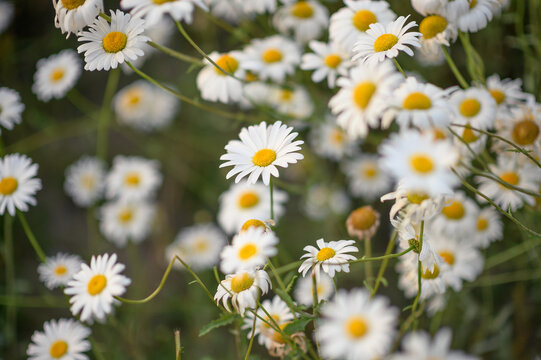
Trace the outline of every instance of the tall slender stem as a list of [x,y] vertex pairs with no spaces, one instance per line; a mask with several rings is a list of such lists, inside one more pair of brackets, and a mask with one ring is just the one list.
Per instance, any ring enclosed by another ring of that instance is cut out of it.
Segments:
[[[380,283],[388,263],[389,259],[385,258],[380,266],[378,273],[371,295],[373,297],[377,292]],[[396,241],[398,233],[395,229],[387,246],[384,256],[386,256],[390,254],[394,248]]]
[[[13,247],[12,224],[12,218],[8,213],[4,213],[4,251],[3,255],[6,267],[5,272],[7,293],[9,297],[15,300],[16,295],[15,290],[15,279],[14,258]],[[16,306],[9,304],[6,307],[6,328],[5,334],[9,344],[17,344],[16,316]]]
[[270,217],[274,222],[274,206],[273,187],[273,180],[271,175],[269,186],[270,192]]
[[405,72],[401,66],[396,59],[397,58],[393,58],[393,61],[397,68],[402,74],[406,79],[407,77],[407,76]]
[[447,62],[451,70],[455,76],[462,88],[467,89],[469,86],[467,82],[462,75],[450,55],[447,49],[448,48],[443,45],[441,47]]
[[[413,317],[415,318],[415,314],[419,300],[420,300],[422,285],[421,283],[422,279],[422,265],[420,260],[418,260],[418,291],[413,303],[411,312]],[[419,247],[419,252],[423,251],[422,250],[423,243],[424,221],[421,221],[421,225],[419,239],[420,246]]]
[[46,256],[33,233],[30,228],[26,219],[23,213],[19,211],[17,213],[20,221],[23,227],[23,229],[34,250],[39,258],[41,262],[46,263],[47,261]]
[[[367,283],[370,284],[373,278],[373,274],[372,269],[371,262],[367,261],[366,263],[365,261],[365,275]],[[371,240],[370,238],[366,238],[362,241],[364,241],[364,248],[365,252],[364,256],[368,258],[372,257],[371,256]]]
[[[255,332],[257,316],[254,316],[254,320],[253,321],[251,334],[250,339],[245,357],[245,358],[243,359],[248,360],[250,355],[253,343],[254,338],[255,336]],[[257,314],[258,307],[256,307],[255,311]]]
[[110,123],[111,111],[111,105],[112,99],[117,87],[120,75],[120,69],[118,68],[110,71],[106,86],[101,110],[98,121],[98,126],[96,146],[96,151],[97,157],[103,160],[106,160],[108,143],[108,132]]

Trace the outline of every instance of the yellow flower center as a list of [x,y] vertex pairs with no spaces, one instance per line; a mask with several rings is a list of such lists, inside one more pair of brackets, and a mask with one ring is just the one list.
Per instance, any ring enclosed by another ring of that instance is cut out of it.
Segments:
[[448,265],[453,265],[455,261],[455,258],[452,252],[446,251],[444,251],[446,250],[438,252],[438,253]]
[[64,69],[62,68],[57,68],[51,73],[50,78],[51,82],[56,82],[60,80],[64,77]]
[[324,58],[324,62],[326,66],[333,69],[337,68],[341,63],[342,62],[342,58],[338,55],[334,54],[329,54]]
[[271,317],[266,316],[265,319],[266,322],[263,322],[262,325],[265,328],[270,329],[271,327],[268,323],[272,324],[271,318],[277,323],[279,323],[280,319],[280,316],[275,314],[271,314]]
[[324,261],[329,259],[335,256],[335,252],[332,248],[326,247],[324,247],[317,253],[316,258],[319,261]]
[[331,135],[331,141],[335,144],[339,145],[343,143],[344,141],[344,134],[341,130],[337,129],[333,131],[333,132]]
[[366,164],[363,168],[362,173],[365,178],[367,178],[371,179],[377,176],[378,174],[378,169],[376,165],[372,164]]
[[441,16],[437,15],[432,15],[424,18],[421,22],[419,26],[419,30],[425,39],[432,39],[438,34],[442,32],[446,29],[448,23],[446,19]]
[[525,119],[515,124],[515,125],[512,131],[512,137],[515,143],[523,146],[532,144],[538,137],[540,131],[538,125],[534,121],[529,119]]
[[99,294],[103,291],[107,284],[107,279],[104,275],[100,274],[93,276],[90,280],[87,285],[87,290],[90,295],[94,296]]
[[447,137],[444,131],[440,129],[435,128],[433,131],[434,140],[443,140],[447,138]]
[[238,205],[242,208],[247,209],[253,207],[259,203],[259,198],[258,194],[252,191],[248,191],[244,193],[239,197],[238,201]]
[[416,204],[420,204],[424,201],[430,198],[429,197],[427,194],[419,192],[409,192],[408,190],[407,194],[407,198],[410,203]]
[[363,231],[372,228],[377,221],[377,216],[375,211],[369,206],[364,206],[359,208],[352,212],[350,216],[352,221],[353,228]]
[[376,23],[377,19],[376,15],[372,12],[368,10],[359,10],[354,14],[353,19],[353,25],[359,30],[364,32],[365,31],[369,29],[370,24]]
[[280,92],[280,98],[282,101],[286,101],[286,102],[292,99],[293,95],[293,91],[288,89],[281,89]]
[[154,3],[158,5],[164,4],[165,3],[177,1],[178,0],[153,0]]
[[378,37],[374,43],[374,48],[375,52],[379,52],[386,51],[392,48],[398,41],[398,37],[393,34],[383,34]]
[[469,7],[470,9],[474,8],[477,4],[477,0],[470,0],[470,4]]
[[477,230],[482,231],[486,230],[488,227],[488,221],[486,218],[480,217],[477,221]]
[[254,244],[250,243],[246,244],[239,250],[238,255],[241,260],[247,260],[257,254],[257,248]]
[[254,282],[254,278],[248,273],[242,273],[233,277],[231,281],[231,288],[235,293],[239,293],[246,290],[250,288]]
[[260,227],[264,229],[266,228],[265,224],[261,221],[256,219],[249,219],[251,220],[247,220],[242,226],[240,232],[245,231],[252,227]]
[[123,32],[114,31],[109,33],[103,38],[102,43],[103,48],[106,52],[111,53],[116,53],[122,50],[126,47],[127,41],[127,37]]
[[426,174],[431,172],[434,168],[434,164],[432,160],[428,155],[424,154],[415,154],[410,157],[410,165],[415,172],[422,174]]
[[519,183],[520,179],[520,178],[517,173],[513,172],[504,172],[500,177],[501,180],[515,186]]
[[140,177],[139,177],[138,173],[132,172],[134,173],[128,173],[125,177],[124,182],[126,186],[135,186],[139,185],[140,181]]
[[118,219],[120,222],[125,224],[131,221],[133,217],[133,213],[131,209],[124,209],[118,213]]
[[12,194],[17,190],[18,186],[18,180],[13,177],[8,176],[1,179],[0,184],[0,194],[4,196],[7,196]]
[[364,110],[368,105],[372,97],[376,90],[376,85],[372,82],[368,81],[366,82],[362,82],[357,85],[353,91],[353,100],[358,107]]
[[283,56],[281,51],[278,49],[274,48],[270,48],[266,50],[265,50],[262,55],[262,60],[267,63],[273,63],[281,61]]
[[95,180],[93,176],[89,174],[85,175],[81,178],[81,184],[83,188],[88,189],[93,189],[95,184]]
[[63,265],[58,265],[54,270],[54,274],[60,276],[66,274],[67,270],[67,268]]
[[73,9],[77,8],[85,3],[85,0],[61,0],[62,3],[65,8],[69,10],[73,10]]
[[298,2],[292,6],[291,10],[291,14],[296,17],[304,19],[312,17],[314,12],[312,6],[306,1],[300,1]]
[[198,238],[195,242],[195,243],[194,247],[196,251],[202,253],[207,251],[209,247],[209,246],[208,242],[206,238]]
[[478,140],[478,138],[475,134],[475,133],[468,124],[464,129],[463,131],[462,138],[467,144],[472,143]]
[[360,338],[364,336],[368,330],[368,325],[365,319],[359,316],[354,316],[348,320],[345,325],[346,331],[347,334],[352,338],[356,339]]
[[481,108],[481,104],[478,100],[471,98],[470,98],[463,100],[459,107],[459,110],[462,115],[466,117],[472,117],[476,116],[479,112]]
[[424,273],[423,271],[421,277],[425,279],[436,279],[439,274],[439,268],[436,263],[434,266],[433,271],[428,270],[430,269],[425,269]]
[[273,163],[276,159],[277,154],[274,150],[268,149],[261,149],[255,153],[252,159],[253,164],[260,167],[265,167]]
[[247,71],[245,76],[245,80],[248,82],[253,82],[258,80],[259,79],[257,75],[251,72]]
[[[272,338],[273,341],[280,344],[285,344],[286,342],[286,340],[285,340],[280,332],[274,330],[274,332]],[[285,328],[289,323],[287,322],[285,323],[279,325],[279,326],[281,330],[285,329]]]
[[489,91],[491,95],[494,99],[498,105],[499,105],[504,102],[505,98],[506,98],[505,94],[501,90],[493,89],[494,90],[489,90]]
[[448,218],[454,220],[458,220],[463,218],[465,214],[465,209],[463,205],[458,201],[454,199],[449,205],[444,207],[442,210],[442,214]]
[[432,104],[430,98],[422,92],[412,92],[404,99],[403,104],[403,109],[414,110],[425,110],[431,108]]
[[68,349],[68,345],[65,341],[61,340],[57,340],[52,344],[50,348],[49,353],[52,358],[60,358],[66,354]]
[[[216,62],[216,64],[224,70],[229,72],[230,73],[234,73],[238,70],[239,64],[237,60],[233,57],[227,54],[225,54],[220,57]],[[226,74],[222,72],[222,71],[215,67],[215,71],[220,75],[225,76]]]

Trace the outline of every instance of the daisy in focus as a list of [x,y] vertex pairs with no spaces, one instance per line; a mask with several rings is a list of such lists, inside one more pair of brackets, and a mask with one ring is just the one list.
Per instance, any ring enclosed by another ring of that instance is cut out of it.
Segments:
[[328,10],[324,5],[312,0],[280,0],[284,5],[275,14],[273,18],[273,22],[276,29],[283,34],[287,35],[290,31],[293,32],[293,36],[297,42],[303,44],[318,38],[322,35],[324,29],[327,29],[329,20]]
[[140,17],[145,19],[147,26],[153,26],[161,22],[165,15],[169,14],[174,19],[178,21],[184,21],[189,24],[192,22],[193,14],[196,5],[205,11],[209,11],[203,0],[121,0],[120,5],[122,9],[132,9],[130,13],[135,17]]
[[304,156],[296,151],[301,150],[300,145],[305,143],[301,140],[292,141],[297,137],[298,133],[292,132],[293,128],[283,124],[280,120],[269,126],[265,122],[242,129],[239,135],[240,140],[232,140],[224,147],[227,152],[219,158],[226,161],[220,167],[234,166],[227,174],[226,179],[236,175],[235,182],[237,183],[246,176],[248,176],[247,182],[254,185],[260,177],[260,175],[265,185],[269,185],[271,175],[275,177],[279,177],[277,166],[287,168],[289,164],[302,160]]
[[53,0],[53,5],[55,9],[55,27],[61,29],[62,34],[67,33],[67,38],[72,33],[78,34],[77,33],[94,22],[99,13],[104,11],[103,0]]
[[75,273],[79,272],[82,262],[81,258],[76,255],[71,255],[60,253],[52,257],[48,257],[46,263],[41,263],[38,267],[38,272],[40,280],[44,283],[47,288],[52,290],[57,287],[66,286]]
[[128,157],[119,155],[114,158],[112,167],[106,179],[106,196],[110,199],[116,198],[132,200],[140,200],[152,198],[155,194],[162,182],[162,176],[159,170],[159,162],[155,160],[151,160],[134,156]]
[[104,255],[92,256],[90,266],[83,263],[80,271],[74,275],[73,279],[68,283],[68,287],[64,290],[65,294],[70,296],[71,311],[74,316],[80,314],[81,321],[91,323],[95,319],[101,322],[105,320],[106,315],[113,311],[113,305],[120,302],[113,297],[122,295],[125,291],[131,280],[121,274],[125,267],[122,263],[117,263],[117,255],[102,254]]
[[298,271],[302,274],[303,278],[309,270],[312,269],[312,275],[316,275],[316,279],[319,279],[321,270],[332,278],[335,274],[335,272],[341,272],[339,271],[349,272],[349,265],[348,261],[353,260],[357,258],[349,253],[360,251],[354,246],[355,242],[354,240],[344,240],[325,242],[323,238],[316,241],[318,248],[308,245],[302,249],[307,253],[303,255],[302,254],[301,259],[306,259],[301,265]]
[[198,89],[201,91],[201,97],[206,100],[215,102],[218,101],[226,104],[240,101],[243,94],[242,82],[238,79],[243,77],[244,72],[240,67],[240,53],[235,51],[222,54],[213,51],[209,56],[219,67],[233,75],[233,77],[219,69],[205,59],[206,65],[199,73],[196,80]]
[[21,115],[25,108],[25,105],[21,102],[21,98],[18,92],[14,90],[4,87],[0,87],[0,125],[6,129],[11,130],[15,124],[19,124],[21,121]]
[[326,77],[329,88],[334,88],[338,75],[346,76],[351,63],[349,60],[349,55],[341,46],[336,43],[327,44],[319,41],[310,41],[309,46],[313,53],[307,53],[302,56],[300,68],[303,70],[313,70],[311,78],[316,83],[323,81]]
[[345,162],[343,167],[349,184],[349,189],[352,194],[357,197],[361,197],[370,202],[384,194],[391,189],[392,180],[385,170],[381,166],[381,162],[378,155],[368,154],[363,154],[353,158],[352,160]]
[[46,102],[53,98],[58,99],[63,98],[70,89],[73,88],[81,73],[81,62],[75,51],[68,49],[44,59],[39,60],[37,64],[37,70],[34,76],[34,82],[32,89],[39,99]]
[[44,331],[35,331],[32,336],[32,341],[28,347],[26,352],[29,360],[46,360],[50,359],[75,360],[85,360],[90,359],[84,353],[91,349],[91,344],[87,339],[91,333],[90,329],[84,326],[74,319],[60,319],[58,320],[51,320],[44,323]]
[[266,294],[271,288],[272,284],[269,276],[265,270],[252,270],[250,271],[241,271],[234,274],[226,275],[225,279],[221,281],[218,287],[214,298],[217,303],[221,301],[226,310],[231,312],[231,307],[243,317],[247,308],[254,309],[258,298],[262,295]]
[[66,169],[66,179],[64,184],[64,188],[66,192],[78,206],[84,207],[88,207],[92,205],[101,198],[105,187],[105,175],[106,173],[104,161],[94,157],[84,156]]
[[79,53],[84,53],[86,63],[84,69],[89,71],[117,69],[118,65],[127,61],[134,60],[143,55],[142,45],[151,39],[141,34],[144,32],[144,20],[124,13],[118,9],[115,13],[111,9],[111,23],[99,16],[90,27],[88,31],[81,31],[78,35],[78,42],[86,42],[77,48]]
[[35,193],[42,188],[41,180],[36,177],[39,165],[32,163],[32,160],[24,155],[16,154],[11,154],[3,157],[0,161],[0,215],[4,215],[6,211],[13,217],[17,210],[24,212],[28,211],[29,205],[36,205]]

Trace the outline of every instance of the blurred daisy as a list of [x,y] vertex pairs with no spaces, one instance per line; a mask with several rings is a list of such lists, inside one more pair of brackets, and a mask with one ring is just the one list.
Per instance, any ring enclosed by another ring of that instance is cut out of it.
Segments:
[[398,243],[400,251],[406,250],[412,246],[415,246],[413,252],[419,254],[414,258],[422,263],[423,268],[429,272],[434,272],[438,265],[442,266],[443,260],[432,245],[431,234],[427,227],[424,227],[422,240],[423,240],[421,245],[421,228],[420,223],[414,223],[404,218],[401,222],[393,221],[391,222],[398,232]]
[[37,70],[34,76],[34,82],[32,89],[39,99],[46,102],[52,98],[59,99],[65,96],[67,92],[73,88],[81,73],[81,62],[74,50],[68,49],[44,59],[39,60],[37,64]]
[[217,291],[214,298],[217,303],[221,301],[226,310],[231,312],[231,307],[242,316],[244,316],[246,308],[253,309],[256,307],[256,302],[259,297],[267,293],[270,289],[272,285],[269,275],[263,270],[254,270],[250,271],[243,271],[233,274],[226,275],[224,280],[222,280],[218,286]]
[[238,102],[241,100],[243,91],[242,84],[238,79],[243,77],[244,72],[239,66],[239,52],[232,51],[232,52],[221,54],[217,52],[212,52],[209,56],[220,68],[234,75],[233,77],[223,72],[205,59],[206,65],[199,73],[196,80],[198,89],[201,91],[201,97],[206,100],[215,102],[218,101],[227,104],[233,102]]
[[439,214],[445,203],[445,196],[441,195],[431,197],[427,193],[422,190],[413,191],[407,190],[404,186],[399,184],[396,190],[381,197],[381,201],[396,200],[390,211],[390,219],[393,220],[398,214],[403,219],[415,223],[419,223],[424,220],[427,220],[438,214]]
[[[511,108],[509,115],[497,125],[498,134],[511,141],[523,148],[531,151],[538,152],[541,148],[541,115],[537,106],[531,104]],[[509,148],[510,146],[494,138],[494,146],[497,148]]]
[[105,320],[106,315],[113,311],[113,305],[120,302],[113,297],[122,295],[125,291],[131,280],[121,274],[125,267],[122,263],[117,263],[117,255],[102,254],[104,255],[92,256],[90,266],[83,263],[80,271],[74,275],[73,279],[68,283],[68,287],[64,290],[65,294],[70,296],[71,311],[74,316],[80,314],[81,321],[92,323],[94,319],[101,322]]
[[443,7],[436,12],[432,12],[421,21],[419,25],[419,32],[423,35],[420,39],[421,47],[424,47],[426,52],[429,47],[433,52],[442,45],[450,46],[450,42],[455,42],[457,35],[457,31],[455,23],[449,18],[445,10],[447,8]]
[[74,360],[85,360],[90,359],[83,353],[91,350],[91,344],[87,339],[91,333],[90,329],[84,326],[74,319],[60,319],[58,320],[51,320],[44,323],[44,331],[35,331],[31,338],[32,341],[28,347],[26,354],[29,360],[44,360],[51,359]]
[[312,115],[314,109],[314,105],[308,92],[304,87],[296,86],[292,88],[271,87],[268,96],[269,96],[268,100],[270,105],[280,114],[295,119],[303,120]]
[[276,9],[276,5],[277,1],[275,0],[234,0],[242,6],[245,13],[252,14],[256,13],[261,14],[266,12],[270,13],[274,13]]
[[358,208],[351,212],[346,220],[346,227],[350,236],[358,238],[359,240],[363,240],[370,241],[370,239],[376,232],[379,226],[380,222],[380,214],[368,205]]
[[133,200],[138,200],[147,199],[153,197],[162,182],[162,176],[159,171],[159,162],[155,160],[151,160],[134,156],[128,157],[119,155],[114,158],[112,167],[106,179],[106,195],[108,199],[119,198]]
[[104,11],[103,0],[53,0],[53,5],[55,9],[55,27],[61,29],[62,34],[67,33],[67,38],[72,33],[77,33],[94,22],[99,13]]
[[389,8],[389,3],[384,1],[358,0],[344,0],[345,6],[333,14],[330,19],[329,36],[331,40],[336,42],[343,46],[346,51],[350,52],[357,41],[359,36],[368,30],[371,24],[378,23],[386,24],[390,23],[396,18],[396,14]]
[[371,298],[367,289],[355,288],[350,291],[340,290],[332,300],[321,307],[322,318],[316,329],[316,337],[319,341],[322,357],[330,359],[373,359],[384,355],[389,351],[396,332],[396,324],[399,312],[396,308],[390,307],[388,299],[378,296]]
[[111,9],[111,23],[99,16],[90,27],[89,31],[81,31],[78,35],[78,42],[86,42],[77,48],[79,53],[84,53],[86,63],[84,69],[90,71],[116,69],[118,65],[144,55],[142,45],[151,39],[142,35],[144,29],[144,20],[124,13],[118,9],[115,13]]
[[71,165],[66,170],[66,179],[64,184],[64,188],[66,192],[78,206],[84,207],[88,207],[92,205],[101,198],[105,187],[105,165],[103,161],[94,157],[84,156]]
[[248,71],[246,76],[251,78],[248,82],[243,84],[243,95],[240,101],[239,106],[243,109],[252,109],[258,106],[269,106],[268,101],[269,95],[273,87],[266,83],[257,80],[257,76]]
[[351,139],[367,137],[369,126],[376,129],[380,124],[380,117],[387,106],[388,98],[394,89],[402,80],[402,75],[396,71],[393,65],[387,61],[377,65],[361,64],[351,69],[348,77],[342,77],[338,80],[337,84],[340,88],[339,92],[330,99],[329,106],[333,114],[337,115],[337,123],[346,130]]
[[350,192],[355,196],[359,196],[370,202],[378,198],[390,190],[392,184],[392,180],[385,170],[380,165],[379,156],[370,154],[363,154],[353,158],[352,160],[345,162],[343,167],[348,181]]
[[488,21],[492,20],[494,6],[498,6],[497,0],[470,0],[468,9],[457,17],[457,24],[460,31],[465,32],[476,32],[486,27],[488,23]]
[[[250,19],[253,14],[249,14],[244,11],[243,5],[241,0],[232,0],[228,1],[214,0],[203,0],[208,6],[212,15],[217,18],[222,19],[229,23],[234,24],[238,24],[244,20]],[[253,1],[244,1],[247,2],[255,2]],[[275,2],[277,0],[272,0]]]
[[[233,185],[219,197],[220,207],[218,213],[218,223],[226,233],[231,234],[239,231],[241,227],[247,220],[254,219],[262,221],[270,219],[270,194],[268,188],[261,183],[249,184],[244,181]],[[275,189],[273,196],[275,221],[281,218],[285,210],[284,205],[288,198],[287,194],[281,190]]]
[[[176,237],[173,243],[168,246],[166,250],[166,261],[170,261],[176,255],[189,265],[194,271],[198,271],[211,268],[218,263],[220,253],[226,244],[226,239],[223,233],[214,224],[208,223],[195,225],[182,229]],[[175,262],[174,268],[183,269],[183,267],[179,262]]]
[[304,210],[311,219],[316,220],[321,220],[331,216],[343,215],[349,209],[351,202],[346,193],[342,189],[331,187],[325,184],[317,184],[309,187],[306,195],[306,199],[303,206]]
[[311,140],[310,142],[315,153],[321,156],[335,161],[339,161],[346,156],[352,155],[359,144],[358,141],[350,139],[345,131],[336,124],[336,119],[332,116],[327,116],[326,121],[314,127],[311,133]]
[[21,98],[18,92],[14,90],[4,87],[0,87],[0,125],[6,129],[10,130],[14,128],[14,124],[19,124],[21,121],[21,115],[25,108],[25,105],[21,102]]
[[244,51],[244,55],[241,64],[242,68],[252,71],[257,74],[261,80],[272,80],[273,82],[280,83],[284,82],[287,75],[293,75],[295,68],[300,63],[301,53],[298,45],[287,38],[279,35],[275,35],[264,39],[254,39],[251,43]]
[[303,249],[306,253],[300,257],[302,259],[306,259],[300,266],[298,271],[304,276],[312,268],[312,273],[319,280],[321,270],[329,275],[331,278],[334,277],[335,273],[340,271],[349,272],[349,266],[348,261],[356,259],[355,255],[348,254],[352,252],[358,252],[358,248],[354,246],[355,242],[354,240],[343,240],[327,242],[326,243],[323,238],[316,241],[318,248],[310,245],[304,247]]
[[307,53],[302,56],[300,68],[303,70],[313,71],[311,78],[316,83],[323,81],[326,77],[329,88],[334,88],[338,75],[347,76],[348,69],[351,65],[349,59],[349,55],[341,46],[336,43],[330,43],[328,44],[314,40],[309,42],[309,47],[314,53]]
[[4,31],[10,24],[12,20],[14,11],[14,7],[12,3],[3,1],[0,1],[0,34],[4,32]]
[[135,17],[139,17],[144,18],[148,26],[153,26],[161,22],[165,15],[169,14],[174,19],[178,21],[184,21],[187,23],[191,23],[195,4],[205,11],[209,11],[203,0],[122,0],[120,5],[122,9],[133,9],[129,12]]
[[432,14],[436,13],[446,6],[447,0],[411,0],[411,4],[414,9],[423,16],[427,16],[428,14]]
[[455,110],[457,116],[454,121],[455,122],[464,125],[470,125],[475,128],[485,130],[493,127],[496,115],[496,102],[487,90],[479,88],[472,87],[465,90],[458,90],[452,94],[449,101]]
[[[303,277],[298,280],[294,293],[295,300],[300,304],[308,306],[312,306],[314,298],[313,297],[313,281],[312,277],[308,276],[307,277]],[[334,292],[334,284],[332,279],[327,274],[323,273],[317,281],[316,285],[317,297],[320,302],[327,300],[331,297]]]
[[297,42],[303,44],[318,38],[322,35],[324,29],[328,28],[329,17],[327,8],[319,3],[311,0],[307,1],[303,0],[281,0],[284,5],[274,14],[273,21],[274,25],[278,31],[286,35],[292,30],[294,38]]
[[36,201],[35,197],[36,192],[42,188],[41,180],[36,177],[39,165],[31,162],[33,161],[24,155],[16,154],[11,154],[3,157],[0,161],[0,215],[4,215],[6,211],[12,216],[15,216],[16,210],[24,212],[28,211],[28,205],[36,205]]
[[479,211],[476,217],[475,227],[473,233],[473,245],[483,248],[487,248],[492,242],[503,239],[503,225],[499,214],[493,207],[489,206]]
[[298,152],[303,141],[299,140],[293,141],[299,133],[292,132],[293,128],[283,124],[280,120],[269,126],[265,122],[242,129],[239,135],[240,140],[232,140],[224,147],[227,152],[219,158],[226,161],[220,167],[234,166],[226,176],[226,180],[237,174],[235,181],[237,183],[244,177],[249,175],[247,182],[253,184],[261,177],[265,185],[269,185],[271,175],[275,177],[279,177],[277,166],[287,168],[289,164],[302,160],[304,156]]
[[76,255],[71,255],[59,253],[52,257],[48,257],[46,262],[39,265],[38,270],[40,280],[44,283],[47,288],[52,289],[58,287],[67,285],[75,273],[80,272],[82,261],[80,257]]
[[381,62],[388,58],[394,58],[398,56],[400,50],[413,57],[413,51],[407,46],[420,47],[419,38],[422,34],[418,32],[406,32],[417,25],[415,20],[405,25],[408,18],[401,16],[389,24],[385,25],[378,23],[371,24],[369,29],[364,33],[360,35],[358,40],[353,47],[354,56],[351,60],[376,64]]
[[156,209],[154,205],[146,201],[134,201],[123,199],[119,199],[105,204],[100,208],[100,229],[105,238],[113,243],[118,247],[124,247],[129,240],[135,243],[139,243],[145,239],[151,232]]
[[250,227],[246,230],[241,232],[232,239],[231,245],[227,245],[221,252],[221,263],[220,268],[223,273],[228,274],[244,270],[249,270],[263,267],[269,258],[277,254],[277,249],[278,239],[275,234],[260,227]]
[[486,85],[489,92],[497,104],[498,113],[508,113],[511,108],[524,102],[529,102],[533,100],[531,95],[522,91],[522,79],[508,79],[510,78],[500,79],[499,74],[493,74],[486,79]]
[[465,193],[458,191],[447,198],[445,205],[442,209],[440,214],[431,220],[430,225],[434,230],[449,236],[462,236],[466,237],[471,236],[471,232],[474,226],[475,216],[478,213],[479,209],[476,203],[471,199],[467,197]]

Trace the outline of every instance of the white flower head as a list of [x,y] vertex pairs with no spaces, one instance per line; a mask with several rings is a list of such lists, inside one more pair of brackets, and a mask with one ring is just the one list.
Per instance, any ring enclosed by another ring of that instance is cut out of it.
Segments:
[[358,147],[359,141],[350,138],[344,130],[336,124],[336,119],[332,116],[327,116],[326,121],[320,124],[313,129],[311,133],[311,145],[315,153],[323,157],[328,158],[334,161],[338,161],[347,155],[352,155]]
[[79,272],[82,262],[81,258],[76,255],[71,255],[59,253],[52,257],[48,257],[46,263],[41,263],[38,267],[39,278],[44,283],[47,288],[52,289],[58,287],[67,285],[75,273]]
[[299,86],[295,86],[291,88],[286,88],[279,86],[271,86],[268,95],[268,99],[269,105],[275,109],[280,114],[293,119],[304,120],[312,115],[314,108],[313,102],[306,88]]
[[21,98],[18,92],[12,89],[4,87],[0,87],[0,125],[6,129],[10,130],[14,128],[14,124],[19,124],[21,121],[21,115],[25,108],[25,105],[21,102]]
[[459,90],[453,93],[449,100],[455,111],[456,117],[453,122],[464,125],[470,125],[475,128],[486,130],[494,127],[497,106],[495,100],[487,90],[480,88],[472,87],[465,90]]
[[479,210],[479,208],[475,202],[475,201],[467,197],[465,193],[458,191],[452,195],[447,197],[445,205],[442,209],[440,214],[430,220],[430,224],[431,228],[448,236],[458,236],[469,237],[475,225],[476,216]]
[[74,50],[68,49],[44,59],[40,59],[37,64],[37,70],[34,76],[34,82],[32,89],[39,99],[46,102],[52,98],[59,99],[65,96],[68,91],[74,86],[81,73],[81,62]]
[[[311,276],[307,276],[299,279],[295,288],[294,292],[294,296],[297,302],[304,305],[309,306],[313,305],[314,282]],[[327,275],[328,274],[322,273],[316,283],[316,287],[317,297],[320,302],[327,300],[331,297],[334,292],[334,284],[332,278]]]
[[243,317],[247,308],[254,309],[258,298],[262,295],[266,294],[270,289],[272,284],[269,276],[265,270],[252,270],[248,271],[244,270],[233,274],[226,275],[225,279],[221,281],[218,287],[214,298],[217,303],[221,301],[226,310],[231,312],[231,306]]
[[503,236],[503,225],[499,213],[491,205],[479,211],[476,217],[476,224],[473,235],[473,244],[481,248],[486,248],[494,241],[502,240]]
[[209,56],[219,67],[233,75],[233,76],[228,75],[206,60],[207,65],[200,71],[197,77],[197,86],[201,93],[201,97],[206,100],[215,102],[218,101],[226,104],[239,102],[243,95],[243,84],[239,79],[244,77],[244,70],[240,68],[240,53],[236,51],[222,54],[213,51]]
[[104,11],[103,0],[53,0],[53,5],[55,9],[55,27],[61,29],[62,34],[67,33],[67,38],[72,33],[77,33],[94,22],[99,13]]
[[351,202],[348,196],[344,190],[337,187],[333,187],[323,183],[319,183],[309,187],[306,196],[303,208],[307,215],[314,220],[321,220],[331,216],[335,216],[344,214],[350,208]]
[[36,177],[38,169],[38,164],[32,163],[32,160],[24,155],[16,154],[11,154],[3,157],[0,161],[0,215],[2,215],[7,211],[11,216],[15,215],[16,210],[25,212],[28,211],[28,205],[36,205],[35,193],[42,188],[41,180]]
[[26,353],[29,360],[61,359],[64,360],[86,360],[89,358],[84,353],[91,349],[91,344],[87,339],[91,333],[90,329],[73,319],[60,319],[58,320],[51,320],[44,323],[44,331],[35,331],[32,336],[30,345],[29,345]]
[[335,87],[335,86],[338,75],[347,76],[348,69],[351,65],[349,54],[341,46],[336,43],[331,43],[327,44],[322,42],[313,40],[309,42],[309,47],[314,53],[307,53],[302,56],[300,68],[303,70],[313,70],[311,78],[316,84],[327,78],[327,83],[330,89]]
[[93,204],[101,198],[105,187],[105,165],[103,161],[94,157],[84,156],[78,160],[66,169],[66,179],[64,184],[64,188],[66,192],[78,206],[87,207]]
[[327,29],[329,20],[328,10],[324,5],[312,0],[281,0],[284,5],[274,14],[273,21],[274,25],[281,33],[286,35],[291,31],[294,37],[297,42],[303,44],[320,37],[325,29]]
[[492,20],[494,13],[494,7],[499,5],[496,0],[469,0],[469,5],[465,12],[458,15],[456,19],[459,30],[463,32],[476,32],[486,27],[491,19]]
[[349,265],[348,261],[352,260],[356,260],[356,256],[349,254],[353,252],[358,252],[358,248],[354,246],[355,242],[354,240],[344,240],[325,242],[323,238],[316,241],[318,248],[310,245],[304,247],[305,254],[301,256],[301,259],[306,259],[299,268],[299,272],[304,276],[312,268],[312,274],[316,276],[316,279],[319,279],[321,270],[329,275],[331,278],[334,277],[335,273],[340,271],[349,272]]
[[151,160],[134,156],[127,157],[119,155],[114,158],[112,168],[106,179],[106,196],[110,199],[116,198],[132,200],[140,200],[153,198],[162,182],[162,176],[159,170],[159,162],[155,160]]
[[382,168],[379,156],[374,154],[363,154],[353,158],[353,159],[345,162],[343,166],[349,185],[349,190],[354,196],[359,197],[359,196],[368,201],[373,201],[390,190],[392,183],[391,177],[388,175],[387,171]]
[[163,18],[168,14],[174,19],[178,21],[184,21],[189,24],[192,22],[193,14],[196,5],[205,11],[209,11],[203,0],[121,0],[120,5],[122,9],[133,9],[129,12],[135,17],[140,17],[144,18],[148,26],[153,26],[163,21]]

